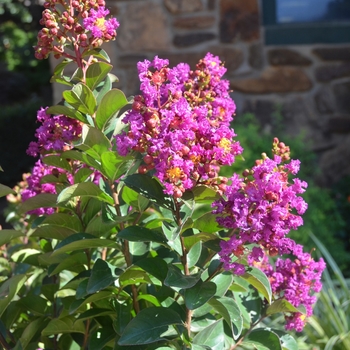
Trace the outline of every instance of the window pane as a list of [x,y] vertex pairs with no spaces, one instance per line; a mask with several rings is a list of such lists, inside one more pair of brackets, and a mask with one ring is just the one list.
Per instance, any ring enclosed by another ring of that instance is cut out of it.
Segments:
[[319,22],[339,20],[350,20],[350,0],[276,0],[276,17],[277,23],[311,22]]

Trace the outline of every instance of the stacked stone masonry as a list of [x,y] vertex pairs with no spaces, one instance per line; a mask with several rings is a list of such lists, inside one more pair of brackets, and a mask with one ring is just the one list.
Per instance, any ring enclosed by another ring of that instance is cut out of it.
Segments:
[[138,93],[139,86],[136,68],[137,61],[151,59],[156,55],[169,59],[171,66],[183,61],[195,67],[196,62],[208,51],[220,56],[228,70],[226,77],[230,81],[233,91],[232,96],[237,105],[237,118],[244,112],[253,112],[265,127],[271,125],[273,112],[280,111],[289,132],[293,135],[305,132],[308,138],[312,140],[314,150],[318,152],[322,171],[322,182],[337,181],[342,176],[350,173],[350,72],[350,45],[331,45],[327,44],[272,46],[265,46],[259,0],[109,0],[108,7],[120,22],[117,40],[107,45],[107,51],[111,55],[115,74],[120,78],[119,87],[129,95]]

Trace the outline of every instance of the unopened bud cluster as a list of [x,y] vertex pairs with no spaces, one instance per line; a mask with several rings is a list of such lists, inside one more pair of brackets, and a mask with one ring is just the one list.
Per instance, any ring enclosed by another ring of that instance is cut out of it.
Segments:
[[[109,12],[105,7],[105,0],[82,0],[78,1],[54,0],[49,0],[44,3],[45,11],[44,9],[40,23],[44,28],[38,32],[38,43],[35,49],[35,55],[37,59],[44,59],[48,57],[51,52],[56,59],[62,56],[74,59],[78,52],[101,46],[103,42],[115,39],[116,35],[116,30],[119,26],[118,22],[115,18],[105,19]],[[76,55],[64,52],[67,45]]]

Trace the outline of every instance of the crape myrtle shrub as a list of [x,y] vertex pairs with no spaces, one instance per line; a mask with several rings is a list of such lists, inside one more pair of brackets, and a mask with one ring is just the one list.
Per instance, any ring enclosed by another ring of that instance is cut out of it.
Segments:
[[[229,94],[229,82],[222,78],[226,70],[219,58],[208,53],[192,69],[185,62],[169,68],[168,60],[158,57],[138,63],[141,95],[127,99],[121,90],[114,89],[109,58],[100,45],[117,37],[118,20],[110,17],[103,0],[78,1],[50,0],[45,3],[35,56],[43,60],[51,54],[64,60],[55,68],[52,80],[66,85],[62,103],[51,107],[42,107],[37,113],[38,127],[35,133],[36,140],[30,143],[26,152],[37,159],[32,172],[25,174],[14,190],[2,185],[0,189],[17,208],[11,213],[14,230],[1,230],[2,282],[0,289],[0,342],[5,349],[226,349],[252,348],[296,349],[296,342],[290,333],[265,327],[265,321],[277,313],[283,313],[286,330],[302,331],[312,313],[325,264],[322,258],[315,262],[313,255],[289,237],[289,232],[302,226],[307,204],[301,196],[308,184],[297,177],[301,161],[290,158],[290,148],[275,137],[269,154],[262,153],[251,168],[225,176],[219,174],[222,166],[231,166],[243,151],[232,127],[235,105]],[[73,76],[65,76],[66,65],[76,65]]]

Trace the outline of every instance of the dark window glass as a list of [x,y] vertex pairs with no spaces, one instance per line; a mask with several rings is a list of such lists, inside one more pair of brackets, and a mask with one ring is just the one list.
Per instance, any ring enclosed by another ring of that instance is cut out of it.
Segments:
[[276,0],[276,23],[283,24],[284,23],[322,22],[329,21],[335,21],[350,20],[350,0]]

